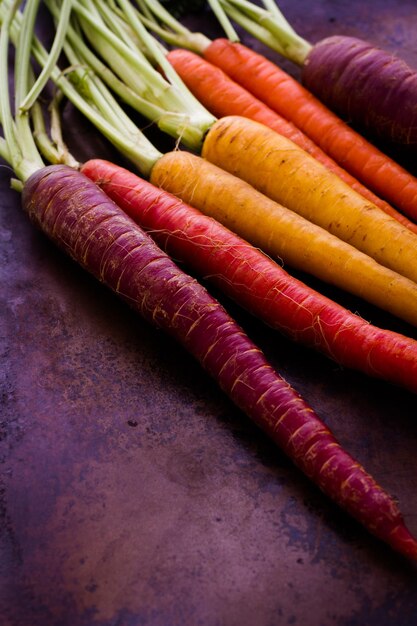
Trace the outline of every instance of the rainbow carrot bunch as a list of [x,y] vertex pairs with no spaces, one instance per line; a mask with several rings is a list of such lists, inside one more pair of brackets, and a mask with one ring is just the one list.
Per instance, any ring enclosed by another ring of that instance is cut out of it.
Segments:
[[401,58],[356,37],[340,35],[331,36],[313,45],[298,35],[281,13],[274,0],[263,0],[266,10],[246,0],[219,0],[224,11],[255,36],[287,58],[302,67],[301,79],[304,85],[332,110],[353,124],[370,131],[374,137],[415,150],[417,143],[417,72],[406,64]]
[[[50,75],[65,94],[139,169],[155,185],[173,193],[224,224],[274,257],[282,259],[290,266],[303,270],[365,299],[411,323],[416,325],[416,284],[380,264],[321,228],[267,198],[239,179],[214,166],[206,159],[178,150],[163,155],[154,148],[120,108],[99,79],[90,72],[89,99],[81,99],[75,87],[56,69]],[[77,50],[84,50],[80,43],[75,51],[74,44],[80,41],[73,29],[70,41],[65,41],[64,48],[74,70],[72,76],[85,94],[86,81],[82,58],[78,56]],[[242,133],[240,126],[241,118],[224,118],[214,125],[207,138],[226,123],[230,123],[230,132],[232,137],[234,129],[238,130],[237,139]],[[112,84],[117,86],[121,95],[126,93],[121,82],[109,71],[101,73]],[[38,62],[42,65],[47,61],[38,41],[33,51]],[[231,149],[224,151],[224,158],[230,152],[231,160],[236,151],[231,142]],[[170,117],[179,121],[178,130],[185,121],[183,115]],[[247,159],[248,168],[252,162],[250,153]],[[146,102],[145,113],[152,106]],[[243,129],[245,135],[250,126]],[[271,132],[271,136],[275,141],[275,133]]]
[[[28,116],[19,106],[29,94],[28,47],[21,38],[31,32],[31,21],[34,4],[28,1],[22,22],[14,22],[16,5],[10,5],[1,11],[0,59],[1,119],[5,137],[0,142],[1,155],[10,162],[20,182],[24,209],[34,224],[84,268],[115,292],[147,320],[176,338],[218,382],[222,389],[293,459],[294,463],[326,493],[368,528],[375,535],[409,558],[417,559],[417,542],[410,534],[395,503],[359,465],[340,446],[333,435],[308,405],[268,364],[262,354],[224,310],[197,281],[184,274],[122,210],[90,180],[76,169],[65,165],[44,166],[32,136]],[[22,46],[17,56],[15,101],[18,111],[13,119],[10,104],[7,73],[9,28]],[[135,181],[136,202],[145,209],[166,210],[166,199],[160,190],[145,182],[142,189]],[[105,118],[94,108],[94,118],[106,129]],[[93,79],[88,85],[91,94],[96,94],[100,84]],[[80,103],[66,83],[65,77],[59,76],[60,84]],[[47,153],[55,155],[55,146],[51,145]],[[92,103],[85,109],[92,114]],[[38,53],[42,56],[42,49],[37,42]]]
[[[417,182],[414,176],[366,140],[327,108],[309,91],[283,70],[260,54],[239,43],[237,35],[229,22],[221,19],[230,40],[220,38],[212,41],[200,34],[193,33],[177,22],[155,1],[148,5],[154,12],[151,19],[142,16],[142,20],[161,37],[171,44],[183,49],[170,51],[168,57],[191,91],[217,116],[238,114],[264,123],[293,140],[334,171],[366,198],[413,229],[414,225],[393,209],[393,206],[415,221],[417,217],[416,202]],[[226,3],[223,8],[247,30],[273,49],[296,60],[304,56],[311,46],[294,33],[280,45],[282,34],[291,28],[279,13],[270,14],[249,3],[239,1],[240,10],[234,4]],[[271,11],[276,5],[272,2],[267,2]],[[284,126],[289,122],[293,125],[292,129]]]
[[[397,163],[389,158],[350,127],[325,104],[332,106],[349,122],[356,120],[363,127],[371,124],[375,135],[408,146],[415,144],[415,131],[414,115],[416,95],[415,74],[403,62],[352,38],[337,37],[314,47],[297,35],[279,11],[273,0],[267,0],[268,12],[246,0],[221,1],[222,9],[246,30],[267,45],[297,63],[304,63],[303,69],[304,87],[277,65],[258,53],[232,39],[216,39],[198,51],[204,58],[220,68],[229,76],[276,112],[295,124],[340,165],[374,192],[412,219],[417,220],[417,194],[416,179]],[[348,62],[350,71],[342,72]],[[334,76],[340,72],[341,78]]]
[[[187,137],[187,145],[196,151],[200,150],[204,158],[246,181],[266,195],[370,256],[387,267],[413,280],[417,280],[417,252],[415,234],[356,193],[338,177],[291,141],[277,133],[242,117],[228,116],[218,121],[213,117],[207,133],[208,113],[202,106],[200,115],[197,101],[193,101],[189,112],[187,98],[171,97],[177,88],[183,93],[183,85],[159,47],[154,43],[129,2],[125,0],[119,2],[124,14],[115,13],[103,2],[96,0],[92,5],[95,9],[88,10],[76,2],[74,8],[90,44],[96,46],[118,76],[110,80],[98,61],[93,65],[108,81],[116,84],[119,95],[126,93],[120,86],[120,80],[130,92],[135,90],[136,99],[146,104],[138,109],[175,137]],[[89,61],[93,55],[84,56],[86,44],[73,44],[80,39],[74,29],[68,33],[73,47],[67,53],[73,65]],[[171,80],[165,82],[165,91],[160,89],[162,77],[156,72],[154,85],[151,67],[138,47],[137,37]],[[116,35],[109,25],[123,31],[126,42]],[[146,65],[146,75],[138,69]],[[55,4],[49,3],[51,10],[56,12]],[[202,124],[194,123],[195,119],[205,120]],[[190,93],[185,89],[185,93],[190,100]]]

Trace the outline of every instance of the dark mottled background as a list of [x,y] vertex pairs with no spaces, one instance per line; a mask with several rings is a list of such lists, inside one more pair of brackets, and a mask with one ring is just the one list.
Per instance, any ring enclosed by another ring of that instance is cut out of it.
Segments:
[[[213,381],[173,342],[150,327],[60,253],[28,223],[20,208],[19,195],[9,189],[10,170],[0,167],[1,306],[0,337],[1,482],[0,501],[0,626],[269,626],[292,624],[307,626],[411,626],[417,625],[417,568],[399,558],[328,501],[220,392]],[[343,369],[308,350],[297,347],[224,301],[281,373],[306,397],[343,443],[399,502],[410,529],[417,533],[417,398],[406,392]],[[401,54],[417,67],[417,6],[414,0],[284,1],[280,4],[298,31],[312,42],[332,33],[358,34]],[[69,105],[65,110],[66,138],[80,160],[94,154],[119,159]],[[416,331],[338,291],[326,292],[376,324],[416,336]],[[218,31],[208,15],[188,21],[213,35]],[[298,77],[298,69],[284,62],[284,66]],[[279,56],[254,43],[275,60]],[[156,131],[149,135],[160,143]]]

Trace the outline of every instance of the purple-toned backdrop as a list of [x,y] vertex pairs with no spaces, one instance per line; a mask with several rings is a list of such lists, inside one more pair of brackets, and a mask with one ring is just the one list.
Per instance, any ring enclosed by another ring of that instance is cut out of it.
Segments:
[[[293,624],[304,626],[413,626],[417,623],[417,568],[399,558],[328,501],[220,392],[213,381],[174,343],[148,325],[60,253],[30,225],[20,208],[19,195],[9,189],[10,169],[0,167],[1,332],[0,337],[0,446],[1,470],[0,513],[0,626],[271,626]],[[410,529],[417,534],[417,397],[339,367],[320,356],[287,341],[223,300],[281,373],[305,396],[342,442],[399,502]],[[364,36],[400,54],[417,68],[417,7],[414,0],[361,2],[287,0],[280,4],[298,31],[312,41],[334,33]],[[93,154],[121,160],[69,106],[65,110],[66,138],[80,160]],[[376,324],[417,336],[416,331],[338,291],[326,292]],[[189,19],[190,24],[215,35],[215,26],[208,17]],[[258,44],[253,45],[277,61],[279,57]],[[298,77],[298,70],[285,61],[283,65]]]

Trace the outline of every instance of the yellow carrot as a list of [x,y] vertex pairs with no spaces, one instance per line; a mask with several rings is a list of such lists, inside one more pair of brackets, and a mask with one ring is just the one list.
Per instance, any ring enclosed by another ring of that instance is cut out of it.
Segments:
[[329,283],[340,287],[413,324],[417,325],[417,284],[381,265],[371,258],[317,226],[265,196],[243,181],[195,155],[181,151],[173,151],[161,157],[153,166],[150,177],[152,183],[172,193],[204,213],[213,217],[273,257],[281,259],[290,266],[307,272]]
[[417,236],[353,190],[339,178],[329,171],[320,163],[291,141],[259,123],[236,116],[224,117],[213,125],[205,140],[202,153],[205,158],[231,173],[245,180],[264,194],[332,233],[373,258],[383,265],[417,282]]

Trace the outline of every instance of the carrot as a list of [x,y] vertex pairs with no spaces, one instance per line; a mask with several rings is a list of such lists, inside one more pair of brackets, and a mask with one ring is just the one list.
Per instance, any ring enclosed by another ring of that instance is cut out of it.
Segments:
[[167,58],[190,90],[209,111],[219,118],[230,115],[241,115],[265,125],[291,140],[310,154],[332,171],[361,195],[417,234],[417,225],[409,220],[385,201],[378,197],[341,167],[310,139],[293,124],[274,111],[233,80],[219,68],[192,52],[185,49],[174,49],[167,54]]
[[[202,107],[202,124],[197,123],[198,114],[197,100],[193,103],[187,114],[188,103],[177,103],[171,110],[172,92],[180,88],[179,78],[170,64],[161,53],[160,47],[152,42],[149,49],[162,64],[164,72],[175,75],[173,84],[166,80],[166,88],[170,91],[168,101],[160,90],[161,75],[155,71],[156,91],[149,98],[156,99],[165,113],[158,118],[174,136],[181,137],[182,133],[195,137],[194,146],[207,159],[245,180],[266,195],[324,228],[374,258],[380,263],[412,280],[417,282],[417,258],[416,235],[372,204],[366,201],[339,178],[294,143],[262,125],[242,117],[229,116],[210,123]],[[118,52],[117,63],[118,72],[133,86],[131,65],[121,61],[120,56],[123,51],[127,58],[132,59],[133,48],[119,39],[93,16],[76,4],[76,11],[80,13],[82,26],[87,21],[87,31],[93,46],[98,37],[100,50],[114,66],[111,51],[113,47]],[[67,45],[66,50],[73,65],[81,62],[73,48]],[[138,90],[142,98],[147,97],[147,92],[139,83]],[[139,20],[138,29],[139,37],[144,28]],[[153,77],[149,76],[149,87],[153,86]],[[191,97],[190,92],[184,87],[187,98]],[[147,32],[144,38],[145,45],[149,37]],[[152,75],[151,65],[145,68]],[[194,116],[195,121],[190,123],[190,116]],[[105,15],[109,22],[112,15]],[[142,76],[138,76],[138,80],[144,81]],[[145,116],[150,114],[144,109]]]
[[375,147],[333,113],[302,85],[268,59],[245,46],[219,38],[213,41],[204,51],[204,58],[220,68],[235,81],[278,113],[293,123],[316,143],[327,154],[352,175],[381,197],[396,207],[413,220],[417,221],[417,179],[397,163]]
[[33,223],[84,268],[111,289],[149,322],[165,331],[189,351],[239,407],[280,446],[296,465],[328,495],[378,537],[409,558],[417,560],[417,542],[410,534],[395,503],[359,465],[341,447],[331,432],[303,400],[268,364],[262,354],[219,304],[198,282],[185,274],[91,181],[82,174],[66,166],[49,166],[34,173],[25,183],[22,196],[23,206]]
[[[362,523],[376,536],[407,557],[417,561],[417,541],[408,530],[396,504],[350,455],[343,450],[331,432],[304,401],[268,364],[262,354],[219,304],[197,281],[183,273],[129,217],[92,182],[81,173],[65,165],[43,166],[29,131],[28,118],[20,113],[12,120],[7,80],[8,30],[16,8],[12,5],[2,25],[0,39],[0,59],[1,111],[7,149],[1,151],[9,158],[23,186],[22,204],[32,222],[85,269],[116,293],[148,321],[163,329],[181,343],[219,383],[221,387],[241,409],[245,411],[325,493]],[[21,95],[23,83],[19,74],[17,95]]]
[[409,66],[399,57],[356,37],[338,35],[326,38],[313,45],[298,35],[284,17],[273,0],[265,0],[266,10],[246,0],[220,0],[224,12],[223,17],[227,20],[226,13],[254,35],[302,68],[302,83],[331,109],[354,125],[371,133],[373,137],[403,147],[409,147],[414,154],[417,141],[417,72]]
[[314,348],[340,364],[403,386],[417,393],[417,342],[399,334],[377,328],[292,277],[268,257],[211,218],[167,193],[146,182],[128,170],[107,161],[92,159],[83,164],[81,171],[100,186],[132,219],[149,232],[154,240],[174,258],[179,260],[198,274],[206,278],[254,315],[293,340]]
[[[51,77],[67,96],[139,169],[144,176],[156,184],[177,195],[203,212],[209,212],[228,227],[264,250],[273,257],[282,259],[290,266],[303,270],[356,295],[398,316],[411,324],[417,324],[416,284],[383,266],[346,243],[258,192],[245,182],[221,170],[205,160],[178,150],[164,156],[149,142],[126,115],[98,77],[91,74],[82,77],[82,90],[88,80],[93,104],[85,101],[56,67]],[[217,127],[227,124],[239,131],[241,118],[227,117],[215,123],[207,137],[206,142]],[[65,50],[75,68],[82,68],[82,63],[72,48],[66,45]],[[33,52],[41,65],[46,61],[38,42]],[[185,120],[178,114],[170,118],[179,130]],[[375,207],[372,211],[380,213],[386,221],[391,219]],[[250,120],[243,120],[249,127],[259,126]],[[291,143],[291,150],[302,152],[298,147]],[[404,228],[405,232],[411,237],[414,246],[414,235]],[[275,132],[262,126],[261,128],[278,137]],[[395,220],[391,220],[398,228],[403,229]],[[247,161],[252,162],[248,152]]]
[[202,156],[211,162],[246,181],[267,196],[296,212],[367,254],[385,266],[417,282],[417,242],[416,235],[371,204],[365,202],[363,198],[292,142],[263,125],[238,117],[231,116],[220,119],[210,130],[205,139]]
[[315,44],[303,63],[302,80],[304,85],[331,109],[356,126],[366,128],[375,137],[403,146],[410,147],[414,152],[417,142],[417,72],[399,58],[358,38],[339,35],[327,38]]
[[347,244],[258,192],[245,182],[195,155],[179,151],[175,151],[166,154],[157,161],[150,172],[150,181],[215,219],[274,258],[281,258],[291,267],[305,271],[327,282],[365,299],[411,323],[416,324],[416,284],[400,275],[389,270]]

